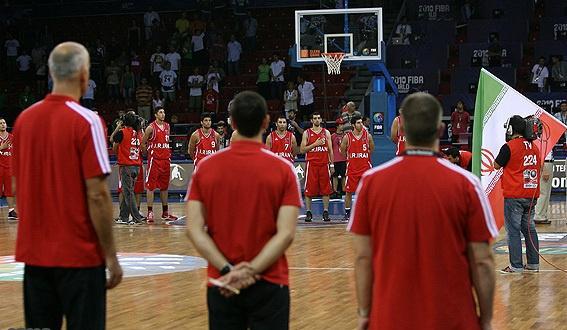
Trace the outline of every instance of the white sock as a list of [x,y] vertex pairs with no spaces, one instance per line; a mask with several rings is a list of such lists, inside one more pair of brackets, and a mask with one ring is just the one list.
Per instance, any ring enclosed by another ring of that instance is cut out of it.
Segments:
[[14,211],[14,208],[10,208],[9,211],[10,212]]

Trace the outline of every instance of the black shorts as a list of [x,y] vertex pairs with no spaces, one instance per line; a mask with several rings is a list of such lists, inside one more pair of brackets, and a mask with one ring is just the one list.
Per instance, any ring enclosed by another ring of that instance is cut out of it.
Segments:
[[343,162],[335,162],[334,165],[334,172],[333,177],[338,177],[345,178],[346,172],[346,161],[341,161]]
[[273,330],[285,330],[289,329],[289,318],[290,304],[289,287],[264,281],[259,281],[250,287],[242,290],[240,294],[229,298],[224,298],[216,287],[209,287],[207,291],[207,301],[209,313],[209,330],[242,330],[246,329]]
[[60,329],[64,314],[68,329],[105,329],[106,297],[106,278],[104,266],[89,268],[73,268],[41,267],[25,265],[24,272],[24,303],[26,328],[53,329]]

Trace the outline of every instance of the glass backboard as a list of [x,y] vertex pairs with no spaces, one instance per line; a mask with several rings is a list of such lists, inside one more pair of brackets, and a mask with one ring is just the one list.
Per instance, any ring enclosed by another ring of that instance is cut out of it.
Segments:
[[346,53],[344,61],[375,61],[382,60],[381,44],[383,40],[382,19],[382,8],[355,8],[351,9],[300,10],[295,12],[295,25],[297,56],[297,62],[310,62],[315,63],[325,61],[320,54],[337,52]]

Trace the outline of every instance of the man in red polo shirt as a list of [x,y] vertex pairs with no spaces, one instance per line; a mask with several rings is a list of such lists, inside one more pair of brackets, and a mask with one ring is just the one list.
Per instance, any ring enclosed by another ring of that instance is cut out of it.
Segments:
[[459,148],[455,147],[450,147],[442,151],[449,161],[454,164],[459,166],[464,169],[470,172],[472,171],[472,153],[468,151],[464,150],[460,150]]
[[[77,103],[88,87],[89,75],[89,54],[81,44],[66,42],[55,47],[48,59],[49,70],[54,82],[53,92],[43,100],[33,105],[20,114],[14,128],[14,144],[13,167],[16,180],[20,218],[16,248],[16,260],[25,263],[23,288],[26,328],[40,328],[61,329],[63,316],[69,329],[105,329],[106,290],[117,286],[122,278],[122,271],[117,259],[112,230],[112,204],[106,176],[111,172],[106,146],[104,124],[98,115]],[[110,278],[105,281],[105,267],[109,270]],[[37,132],[42,132],[41,142],[37,137]]]
[[[438,101],[428,93],[414,93],[404,100],[402,113],[407,143],[405,152],[401,156],[364,173],[357,191],[357,198],[348,228],[354,234],[356,287],[358,299],[359,329],[490,329],[495,281],[493,259],[489,242],[498,232],[489,203],[478,179],[471,174],[451,164],[437,153],[444,126],[441,121],[442,109]],[[480,314],[478,316],[473,289],[476,293]]]
[[[262,134],[269,124],[266,101],[256,92],[245,91],[235,96],[232,108],[231,121],[234,129],[238,131],[229,147],[202,160],[197,171],[192,178],[188,193],[187,219],[188,223],[187,235],[199,253],[208,260],[208,276],[240,290],[240,294],[230,297],[228,292],[215,287],[208,287],[207,300],[209,311],[209,329],[288,329],[289,317],[289,289],[288,266],[284,253],[293,240],[297,219],[301,205],[301,195],[297,178],[291,163],[263,148]],[[235,194],[234,191],[242,191],[242,187],[246,187],[245,193]]]

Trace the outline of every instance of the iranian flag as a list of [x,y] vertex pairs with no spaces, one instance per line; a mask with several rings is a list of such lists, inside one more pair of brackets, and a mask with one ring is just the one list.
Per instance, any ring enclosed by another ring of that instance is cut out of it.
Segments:
[[524,117],[534,115],[542,121],[544,127],[542,139],[535,141],[541,152],[542,161],[553,147],[567,127],[551,115],[517,91],[512,88],[488,71],[483,68],[480,74],[477,90],[474,119],[473,136],[473,150],[472,169],[475,174],[481,178],[482,185],[488,197],[499,229],[504,225],[504,201],[501,183],[502,169],[495,171],[494,166],[494,161],[505,141],[505,124],[510,117],[517,115]]

